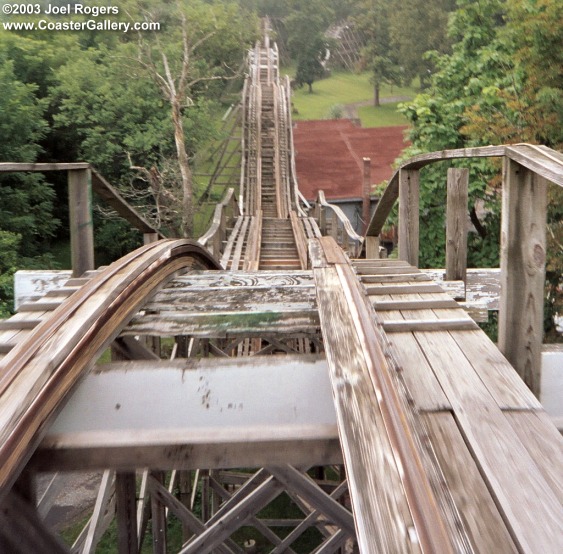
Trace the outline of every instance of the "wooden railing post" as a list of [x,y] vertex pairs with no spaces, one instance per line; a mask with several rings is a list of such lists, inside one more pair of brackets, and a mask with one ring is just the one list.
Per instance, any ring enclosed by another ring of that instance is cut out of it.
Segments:
[[380,259],[379,247],[380,249],[380,240],[379,236],[365,236],[366,259]]
[[503,187],[501,233],[501,293],[499,311],[499,347],[535,395],[539,397],[541,372],[541,350],[543,338],[543,313],[546,249],[546,229],[547,183],[545,179],[519,164],[505,157],[503,169]]
[[79,277],[86,271],[94,269],[94,250],[92,208],[91,169],[68,170],[69,203],[72,271],[74,277]]
[[367,157],[363,157],[363,182],[362,187],[363,191],[362,204],[362,211],[363,227],[362,231],[365,233],[369,225],[370,217],[370,211],[371,203],[370,205],[371,185],[371,159]]
[[338,218],[335,212],[333,210],[332,214],[331,223],[330,235],[338,242]]
[[326,235],[326,209],[319,203],[318,205],[319,213],[318,217],[319,227],[322,236]]
[[156,242],[160,239],[158,233],[144,233],[143,236],[143,241],[144,245],[151,244]]
[[447,201],[446,224],[446,280],[466,280],[467,258],[467,216],[469,169],[449,168],[447,174]]
[[407,170],[401,169],[399,175],[399,218],[398,257],[414,266],[418,266],[419,249],[419,170]]

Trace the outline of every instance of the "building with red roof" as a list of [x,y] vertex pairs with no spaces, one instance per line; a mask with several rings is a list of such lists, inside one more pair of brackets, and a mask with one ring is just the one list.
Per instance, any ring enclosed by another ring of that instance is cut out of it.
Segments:
[[[323,190],[329,202],[337,204],[345,211],[356,230],[362,231],[361,219],[363,194],[363,157],[371,158],[371,184],[375,185],[388,180],[393,175],[393,163],[407,144],[404,138],[405,126],[374,128],[362,128],[349,119],[302,121],[295,122],[293,131],[296,156],[296,165],[299,187],[306,200],[315,201],[319,190]],[[377,201],[374,197],[371,202],[373,210]]]

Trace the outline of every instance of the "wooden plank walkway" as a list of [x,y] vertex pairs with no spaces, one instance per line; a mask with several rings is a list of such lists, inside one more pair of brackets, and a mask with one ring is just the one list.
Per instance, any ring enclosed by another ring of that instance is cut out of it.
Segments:
[[[536,399],[489,338],[481,330],[458,330],[451,328],[450,322],[468,320],[462,308],[449,306],[447,294],[421,288],[419,279],[411,279],[419,272],[414,268],[406,269],[405,262],[389,260],[360,260],[353,263],[361,279],[370,283],[366,287],[367,297],[384,329],[387,323],[414,324],[408,329],[394,328],[388,339],[408,387],[414,411],[420,413],[439,461],[446,484],[452,495],[472,547],[477,552],[559,552],[563,550],[563,440]],[[384,281],[374,284],[374,276],[403,275],[390,288]]]

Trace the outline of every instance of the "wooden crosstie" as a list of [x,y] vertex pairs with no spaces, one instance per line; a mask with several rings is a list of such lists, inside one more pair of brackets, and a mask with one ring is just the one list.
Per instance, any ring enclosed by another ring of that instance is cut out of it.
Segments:
[[[22,305],[16,315],[0,324],[0,553],[93,552],[112,520],[116,521],[118,553],[137,553],[149,539],[156,554],[171,551],[169,524],[172,514],[182,529],[178,553],[309,552],[415,553],[480,552],[559,553],[563,551],[563,440],[531,389],[537,393],[545,263],[545,192],[548,181],[563,186],[563,156],[546,148],[526,145],[503,146],[428,154],[405,162],[389,183],[364,237],[355,233],[341,211],[320,196],[314,210],[300,196],[296,181],[288,82],[279,78],[277,50],[266,35],[251,53],[241,106],[242,148],[240,191],[227,190],[208,232],[197,241],[161,239],[98,175],[94,180],[113,204],[145,233],[147,245],[106,268],[93,269],[93,261],[77,254],[92,236],[75,235],[77,275],[61,287]],[[434,160],[494,155],[505,159],[501,270],[467,270],[465,256],[467,172],[449,172],[448,253],[445,275],[418,270],[418,169]],[[66,546],[46,522],[69,473],[98,470],[103,476],[90,518],[72,546]],[[93,182],[89,165],[0,165],[0,171],[68,171],[74,196],[83,194]],[[396,197],[400,198],[399,259],[379,258],[378,235]],[[500,308],[500,350],[475,323],[490,308]],[[56,473],[46,491],[37,498],[35,476]],[[73,228],[82,231],[89,212],[73,214]],[[111,350],[111,360],[98,361],[105,350]]]

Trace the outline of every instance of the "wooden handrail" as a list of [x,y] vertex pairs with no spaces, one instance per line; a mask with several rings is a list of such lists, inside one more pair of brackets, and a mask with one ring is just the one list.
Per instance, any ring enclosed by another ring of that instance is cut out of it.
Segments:
[[400,170],[418,169],[436,162],[454,159],[471,158],[506,157],[520,164],[556,184],[563,187],[563,155],[547,147],[528,144],[492,146],[439,151],[417,155],[402,163],[392,176],[376,208],[366,232],[366,236],[378,236],[382,229],[399,195],[399,174]]
[[165,238],[161,232],[155,228],[132,206],[121,196],[117,190],[88,163],[83,162],[69,163],[8,163],[0,163],[0,173],[21,172],[41,172],[66,171],[68,176],[71,252],[73,276],[77,277],[95,267],[94,254],[92,192],[95,193],[124,219],[145,235],[145,242]]
[[[354,230],[348,218],[340,207],[327,202],[324,191],[318,191],[316,203],[319,210],[328,209],[332,211],[335,216],[337,221],[340,222],[342,230],[346,235],[348,244],[351,240],[355,247],[353,250],[349,252],[353,257],[358,257],[360,253],[361,247],[365,238],[357,234]],[[321,232],[324,233],[323,225],[321,225]]]
[[[398,233],[399,237],[398,258],[418,266],[419,240],[419,170],[426,165],[439,161],[466,158],[503,157],[503,169],[500,259],[501,271],[501,289],[498,320],[498,343],[500,349],[534,393],[539,396],[541,377],[541,348],[543,340],[543,313],[546,260],[546,244],[547,182],[563,186],[563,155],[547,147],[528,144],[515,144],[440,151],[418,155],[404,162],[392,177],[377,207],[366,232],[366,244],[375,243],[396,200],[400,197]],[[454,259],[448,259],[449,273],[463,276],[466,258],[464,221],[466,217],[467,203],[467,178],[457,191],[453,180],[448,187],[449,218],[452,231],[448,231],[446,255],[449,247]],[[372,247],[371,252],[377,257],[377,251]]]
[[197,240],[197,243],[207,248],[217,257],[219,257],[222,249],[222,242],[225,238],[226,234],[227,218],[227,209],[232,208],[232,213],[231,217],[237,217],[240,213],[239,207],[234,195],[234,188],[229,188],[226,192],[221,202],[216,205],[211,225],[207,232]]
[[283,89],[284,95],[284,99],[286,103],[288,134],[289,134],[288,139],[290,147],[289,155],[290,171],[290,188],[292,188],[292,193],[294,204],[295,204],[294,209],[297,209],[298,213],[301,217],[306,217],[306,213],[301,204],[308,210],[310,209],[310,205],[302,194],[298,186],[294,144],[293,127],[291,109],[291,89],[289,76],[286,75]]

